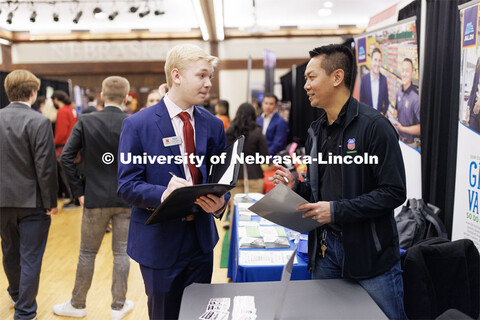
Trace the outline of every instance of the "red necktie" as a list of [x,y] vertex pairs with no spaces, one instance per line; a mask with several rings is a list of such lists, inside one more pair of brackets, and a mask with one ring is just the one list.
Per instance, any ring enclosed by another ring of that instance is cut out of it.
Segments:
[[[179,115],[183,122],[183,132],[184,138],[185,150],[188,155],[195,154],[194,132],[193,127],[190,122],[190,117],[189,113],[185,112],[181,112]],[[192,179],[193,184],[197,184],[201,182],[200,173],[199,169],[195,165],[189,161],[188,165]]]

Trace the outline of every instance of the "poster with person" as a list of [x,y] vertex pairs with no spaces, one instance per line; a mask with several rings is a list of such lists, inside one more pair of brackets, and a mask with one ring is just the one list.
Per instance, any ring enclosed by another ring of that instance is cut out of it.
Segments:
[[467,238],[472,240],[480,251],[479,193],[480,189],[480,70],[480,47],[478,42],[479,22],[479,3],[473,5],[467,4],[460,8],[461,27],[461,62],[458,131],[457,160],[452,240]]
[[390,120],[392,124],[397,130],[406,168],[407,184],[407,198],[422,198],[421,189],[421,149],[420,130],[421,124],[420,120],[419,77],[418,50],[416,24],[415,17],[358,36],[355,40],[357,59],[357,76],[353,93],[354,97],[364,103],[373,107]]

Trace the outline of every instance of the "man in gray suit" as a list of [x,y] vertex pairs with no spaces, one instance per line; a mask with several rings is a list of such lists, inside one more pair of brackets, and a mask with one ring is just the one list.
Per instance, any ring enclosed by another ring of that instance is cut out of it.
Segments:
[[6,77],[4,85],[7,96],[11,103],[0,111],[0,231],[2,246],[4,270],[9,283],[8,292],[14,303],[15,311],[14,320],[36,319],[36,296],[38,291],[41,266],[51,220],[50,215],[57,213],[57,174],[55,149],[50,121],[45,117],[31,108],[37,97],[37,92],[40,87],[40,80],[27,70],[15,70]]
[[[80,252],[77,268],[75,285],[72,294],[71,300],[54,306],[53,311],[56,315],[74,317],[84,317],[86,313],[86,297],[92,281],[95,258],[105,233],[109,220],[112,220],[112,230],[113,234],[112,243],[113,259],[111,319],[116,320],[122,319],[132,310],[134,305],[132,301],[126,299],[127,284],[130,262],[126,249],[131,210],[116,194],[117,186],[117,162],[114,158],[117,154],[121,129],[123,121],[129,115],[121,110],[127,100],[130,86],[127,79],[117,76],[110,76],[103,81],[101,95],[105,103],[105,108],[101,111],[81,116],[79,121],[75,124],[61,155],[61,164],[72,190],[73,195],[84,207],[82,222]],[[85,180],[80,179],[74,160],[80,150],[83,150],[83,171]]]

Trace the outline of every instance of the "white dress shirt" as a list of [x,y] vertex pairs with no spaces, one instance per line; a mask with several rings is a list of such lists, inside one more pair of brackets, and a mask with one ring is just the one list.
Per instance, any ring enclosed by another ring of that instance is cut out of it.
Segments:
[[[164,98],[164,102],[167,108],[176,136],[181,138],[181,143],[179,146],[181,155],[186,155],[184,139],[183,130],[183,122],[179,115],[181,112],[185,112],[189,113],[190,117],[190,122],[192,125],[194,132],[194,138],[195,136],[195,124],[193,114],[194,110],[194,106],[192,106],[186,110],[183,110],[178,106],[171,100],[169,99],[168,94]],[[184,162],[183,164],[185,175],[187,181],[192,182],[192,177],[188,166],[188,162]],[[196,140],[196,138],[193,139]]]
[[379,109],[378,106],[379,88],[379,77],[378,75],[375,79],[374,76],[370,71],[371,90],[372,98],[373,109],[374,107],[377,111]]

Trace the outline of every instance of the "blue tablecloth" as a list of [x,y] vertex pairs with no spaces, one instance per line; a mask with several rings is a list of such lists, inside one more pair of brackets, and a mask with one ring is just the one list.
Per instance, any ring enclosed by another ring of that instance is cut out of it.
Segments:
[[[243,266],[238,264],[239,260],[239,250],[255,250],[256,252],[280,250],[282,249],[239,249],[238,226],[238,209],[236,205],[232,216],[230,245],[228,267],[228,277],[232,278],[233,282],[247,282],[270,281],[279,281],[283,270],[283,266]],[[301,257],[297,255],[298,264],[294,264],[291,277],[291,280],[307,280],[311,279],[311,275],[307,270],[307,264]],[[291,240],[290,245],[290,249],[294,250],[295,246]]]

